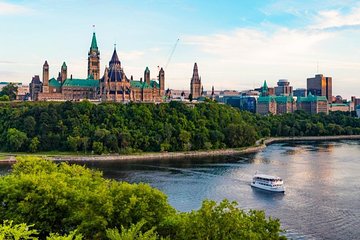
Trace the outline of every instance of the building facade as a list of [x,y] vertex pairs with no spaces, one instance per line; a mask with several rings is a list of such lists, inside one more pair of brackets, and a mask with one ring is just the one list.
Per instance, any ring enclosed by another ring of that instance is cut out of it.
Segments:
[[307,91],[309,95],[310,93],[314,96],[324,96],[326,97],[328,102],[331,103],[332,101],[332,78],[330,77],[326,77],[321,74],[317,74],[314,78],[308,78],[307,81]]
[[311,94],[311,91],[307,97],[302,97],[298,98],[297,103],[297,108],[298,110],[302,110],[308,113],[312,114],[323,113],[328,114],[329,110],[329,107],[327,98],[324,96],[316,96]]

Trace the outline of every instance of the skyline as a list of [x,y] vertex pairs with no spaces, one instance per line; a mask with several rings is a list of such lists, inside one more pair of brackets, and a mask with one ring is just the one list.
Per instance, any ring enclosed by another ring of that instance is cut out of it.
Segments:
[[50,76],[56,76],[64,60],[71,74],[75,77],[86,77],[87,69],[87,57],[94,25],[101,57],[101,76],[109,62],[115,43],[124,70],[129,78],[132,74],[136,80],[142,77],[144,69],[149,66],[152,78],[157,77],[157,66],[164,67],[178,38],[181,39],[166,70],[166,88],[181,89],[189,89],[194,62],[198,63],[204,87],[208,91],[213,84],[216,90],[232,89],[243,90],[261,86],[265,79],[273,87],[279,79],[288,79],[294,88],[306,87],[306,78],[315,76],[319,65],[319,73],[333,77],[333,93],[348,98],[353,95],[359,95],[360,89],[357,84],[360,76],[360,51],[356,44],[360,38],[360,2],[350,0],[341,1],[333,0],[315,2],[307,0],[300,3],[288,0],[268,1],[262,0],[242,2],[228,1],[224,4],[202,1],[176,1],[168,2],[164,0],[124,1],[109,1],[105,4],[95,1],[55,1],[51,0],[33,1],[0,1],[0,26],[1,32],[0,81],[9,81],[29,83],[33,75],[41,75],[43,62],[47,60],[50,66]]

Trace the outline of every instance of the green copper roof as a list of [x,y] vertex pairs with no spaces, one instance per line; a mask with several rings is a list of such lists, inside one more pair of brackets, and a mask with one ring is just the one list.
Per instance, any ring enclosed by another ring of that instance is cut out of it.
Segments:
[[67,69],[67,66],[65,62],[63,62],[62,69]]
[[94,50],[98,50],[97,42],[95,33],[94,31],[91,44],[91,48],[89,49]]
[[145,72],[150,72],[149,68],[147,67],[146,66]]
[[150,89],[149,88],[151,89],[152,87],[150,86],[145,82],[136,81],[132,80],[134,81],[130,81],[131,87],[138,88]]
[[257,101],[259,102],[257,103],[269,103],[275,101],[275,97],[273,96],[260,96]]
[[153,88],[160,88],[160,86],[158,82],[153,80],[150,81],[150,86]]
[[277,96],[275,99],[277,103],[290,103],[294,102],[294,100],[292,96]]
[[298,100],[296,101],[301,102],[310,102],[325,101],[327,102],[327,98],[324,96],[315,96],[310,93],[309,94],[307,97],[302,97],[298,98]]
[[51,78],[49,81],[49,86],[54,87],[61,87],[61,83],[54,78]]
[[99,87],[99,81],[90,79],[66,79],[63,85],[65,87],[79,87],[90,88]]
[[343,103],[333,103],[329,105],[331,106],[329,107],[343,106],[347,106],[348,108],[349,104]]

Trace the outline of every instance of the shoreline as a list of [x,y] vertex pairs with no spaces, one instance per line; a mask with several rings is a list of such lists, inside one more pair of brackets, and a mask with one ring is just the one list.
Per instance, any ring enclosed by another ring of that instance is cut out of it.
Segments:
[[[178,152],[141,153],[141,154],[120,155],[116,154],[102,155],[54,155],[38,154],[40,155],[32,154],[30,155],[33,156],[45,157],[47,159],[54,161],[69,161],[80,162],[103,161],[127,161],[150,160],[173,159],[179,159],[189,157],[191,158],[198,157],[230,156],[235,155],[254,153],[262,150],[274,143],[300,141],[321,141],[344,140],[360,140],[360,135],[340,135],[338,136],[314,136],[292,137],[278,137],[258,140],[254,146],[236,149],[229,149],[211,150],[207,151],[203,150],[198,151]],[[12,163],[16,162],[16,156],[22,156],[27,154],[16,155],[18,154],[7,154],[5,153],[0,155],[5,158],[0,159],[0,163]]]

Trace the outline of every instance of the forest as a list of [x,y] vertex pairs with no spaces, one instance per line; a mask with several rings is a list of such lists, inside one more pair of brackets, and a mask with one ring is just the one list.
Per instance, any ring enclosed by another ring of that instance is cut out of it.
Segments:
[[265,137],[290,136],[315,136],[360,134],[360,119],[350,116],[349,113],[333,112],[328,115],[322,114],[311,115],[301,111],[290,114],[271,116],[262,116],[210,101],[197,104],[188,104],[174,101],[169,103],[156,104],[148,103],[130,103],[126,104],[110,103],[94,104],[87,101],[81,102],[25,102],[21,103],[9,102],[0,104],[0,145],[2,151],[11,152],[46,152],[50,151],[73,152],[88,154],[118,153],[123,154],[138,152],[155,152],[201,150],[247,147],[253,145],[257,140]]

